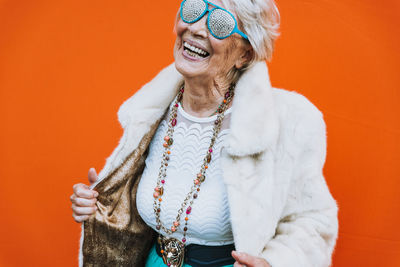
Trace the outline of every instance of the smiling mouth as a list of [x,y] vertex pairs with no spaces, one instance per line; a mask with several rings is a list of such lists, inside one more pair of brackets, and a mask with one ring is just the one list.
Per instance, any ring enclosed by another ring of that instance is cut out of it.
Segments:
[[190,44],[185,41],[183,44],[184,49],[190,56],[198,58],[205,58],[210,55],[209,54],[208,52],[198,47],[194,46]]

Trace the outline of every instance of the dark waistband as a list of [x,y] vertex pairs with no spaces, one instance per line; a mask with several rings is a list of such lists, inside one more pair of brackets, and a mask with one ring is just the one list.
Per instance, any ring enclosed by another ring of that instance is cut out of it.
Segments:
[[[234,264],[235,260],[231,255],[232,250],[236,250],[234,244],[231,244],[219,246],[210,246],[194,244],[190,244],[185,246],[184,263],[191,265],[193,267],[208,267],[212,266],[214,267]],[[157,254],[162,257],[160,245],[155,241],[156,250]]]

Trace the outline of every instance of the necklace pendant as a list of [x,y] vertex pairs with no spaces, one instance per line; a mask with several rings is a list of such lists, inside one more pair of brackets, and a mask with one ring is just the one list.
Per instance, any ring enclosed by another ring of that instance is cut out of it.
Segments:
[[184,259],[184,244],[180,241],[178,239],[172,238],[167,238],[163,236],[160,235],[158,239],[159,241],[162,252],[162,257],[165,264],[170,267],[180,267],[183,265]]

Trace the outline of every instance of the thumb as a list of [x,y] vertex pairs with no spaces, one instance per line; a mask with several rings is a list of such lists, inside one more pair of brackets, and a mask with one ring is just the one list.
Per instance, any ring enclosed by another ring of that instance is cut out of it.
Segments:
[[249,266],[255,266],[255,261],[254,257],[253,257],[246,253],[242,252],[232,251],[232,255],[236,261],[240,263],[241,264]]
[[90,168],[88,174],[88,179],[90,184],[91,184],[95,183],[98,179],[98,177],[95,169],[94,168]]

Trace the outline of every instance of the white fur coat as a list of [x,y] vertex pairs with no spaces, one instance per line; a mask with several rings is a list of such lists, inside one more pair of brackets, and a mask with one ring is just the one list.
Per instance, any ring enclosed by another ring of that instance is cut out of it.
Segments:
[[[221,156],[223,172],[223,178],[227,188],[230,209],[232,230],[237,251],[241,251],[264,258],[274,267],[326,267],[331,265],[331,259],[338,233],[337,205],[328,188],[323,175],[323,168],[326,156],[326,128],[322,113],[309,101],[303,96],[297,93],[271,87],[267,67],[264,62],[259,62],[243,74],[237,84],[233,101],[229,136],[227,137],[224,152]],[[162,116],[175,96],[182,78],[172,64],[159,73],[153,80],[144,86],[121,106],[118,114],[124,133],[119,144],[107,161],[99,176],[100,181],[123,163],[124,159],[137,147],[140,140],[149,130],[151,125]],[[83,257],[80,252],[80,264]]]

